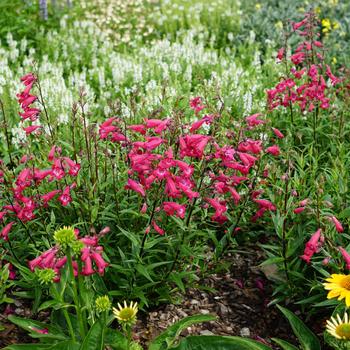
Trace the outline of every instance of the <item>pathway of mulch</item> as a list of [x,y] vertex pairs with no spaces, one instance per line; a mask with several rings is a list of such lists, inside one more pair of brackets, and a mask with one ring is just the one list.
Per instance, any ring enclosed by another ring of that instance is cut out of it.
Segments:
[[152,312],[143,320],[138,322],[136,332],[144,344],[164,330],[175,321],[187,316],[197,314],[211,314],[217,316],[217,320],[207,323],[194,325],[185,331],[184,335],[194,334],[211,335],[235,335],[253,338],[268,345],[272,345],[270,338],[275,337],[296,341],[291,335],[291,330],[287,322],[276,307],[268,307],[267,305],[271,300],[271,294],[272,290],[267,279],[257,265],[257,261],[262,261],[261,252],[254,251],[247,254],[236,254],[226,257],[232,262],[230,270],[226,273],[214,274],[199,283],[206,289],[215,291],[205,291],[193,288],[188,291],[179,305],[165,305]]
[[[202,324],[197,324],[184,331],[183,335],[213,335],[235,335],[253,338],[266,344],[272,346],[271,337],[278,337],[295,343],[295,339],[288,323],[275,306],[267,307],[271,300],[272,288],[270,283],[257,265],[263,260],[263,253],[252,248],[251,252],[228,255],[224,261],[230,265],[229,271],[212,275],[199,283],[203,288],[190,288],[185,295],[181,296],[182,300],[180,304],[173,304],[163,305],[145,314],[141,314],[134,330],[135,337],[144,345],[176,321],[190,315],[201,314],[211,314],[217,316],[217,320]],[[0,334],[0,348],[10,344],[23,343],[33,343],[32,339],[27,337],[23,331],[11,324],[0,321],[5,328]],[[14,313],[22,315],[30,312],[21,303],[21,301],[17,301],[17,307]],[[322,327],[319,321],[314,329],[321,337]]]

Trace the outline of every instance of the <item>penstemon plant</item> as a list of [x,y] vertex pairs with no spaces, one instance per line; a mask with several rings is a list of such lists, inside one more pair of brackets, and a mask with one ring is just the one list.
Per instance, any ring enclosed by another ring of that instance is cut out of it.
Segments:
[[[175,110],[173,116],[165,118],[111,117],[101,123],[93,121],[88,113],[84,90],[80,90],[77,102],[73,104],[70,125],[61,125],[49,114],[40,80],[37,75],[30,73],[21,78],[25,89],[17,95],[20,108],[20,124],[25,134],[22,150],[14,150],[6,126],[4,132],[7,156],[1,164],[0,183],[2,194],[2,210],[0,214],[4,225],[0,233],[18,267],[44,247],[50,257],[55,255],[58,249],[50,232],[55,225],[68,225],[73,221],[86,236],[95,235],[99,227],[111,227],[111,233],[104,238],[104,248],[111,262],[106,272],[107,286],[100,282],[101,289],[112,288],[111,295],[141,300],[142,304],[148,304],[147,294],[157,293],[160,300],[169,298],[169,283],[184,291],[184,281],[192,282],[196,279],[194,272],[209,250],[214,250],[216,259],[237,244],[234,237],[250,219],[254,222],[277,207],[263,196],[269,164],[281,153],[276,141],[284,137],[280,131],[272,127],[262,114],[257,113],[232,122],[223,100],[218,96],[219,103],[215,106],[199,97],[191,98],[189,105]],[[21,248],[23,236],[29,244],[29,250]],[[6,111],[2,103],[5,127],[8,123]],[[84,264],[83,274],[93,274]]]
[[[345,220],[348,216],[346,208],[347,194],[347,176],[340,164],[347,163],[344,151],[344,136],[347,132],[342,114],[338,115],[336,111],[338,105],[342,105],[347,99],[346,75],[342,69],[335,75],[327,61],[327,50],[322,41],[319,22],[315,12],[308,12],[301,21],[291,23],[291,32],[285,35],[285,44],[277,53],[277,63],[284,68],[279,82],[274,88],[267,90],[267,102],[271,115],[279,115],[284,117],[282,131],[288,125],[288,132],[286,136],[285,153],[270,180],[273,185],[270,195],[277,209],[273,214],[273,221],[278,245],[269,243],[264,245],[268,258],[263,264],[276,264],[280,272],[274,293],[277,297],[272,301],[276,303],[287,297],[296,298],[300,304],[307,306],[313,303],[322,302],[321,289],[317,279],[327,275],[327,269],[339,272],[348,260],[348,254],[346,245],[347,231]],[[309,286],[310,294],[305,297],[305,283]],[[287,46],[289,41],[296,43],[296,48]],[[332,170],[335,163],[339,164],[338,171]]]

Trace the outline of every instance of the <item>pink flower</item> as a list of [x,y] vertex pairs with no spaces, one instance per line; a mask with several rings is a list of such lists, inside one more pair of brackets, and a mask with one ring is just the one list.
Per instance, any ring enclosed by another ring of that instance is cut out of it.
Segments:
[[129,129],[135,132],[139,133],[143,135],[146,133],[146,126],[142,124],[138,124],[140,125],[132,125],[128,126],[128,130]]
[[269,200],[263,199],[254,199],[254,203],[255,202],[262,208],[267,209],[265,210],[275,211],[276,209],[275,205],[272,204]]
[[24,112],[18,114],[21,116],[22,120],[31,119],[29,120],[34,121],[38,119],[38,116],[40,113],[41,112],[40,109],[36,108],[31,108],[27,107],[24,111]]
[[292,24],[293,30],[296,30],[300,28],[306,24],[308,19],[306,18],[305,17],[302,21],[298,22]]
[[125,184],[125,189],[129,189],[134,191],[138,193],[142,196],[144,197],[146,194],[144,189],[140,183],[136,182],[136,181],[129,178],[127,184],[126,186]]
[[38,125],[30,125],[32,126],[24,127],[23,130],[25,131],[26,135],[28,135],[34,132],[40,128],[42,127]]
[[338,248],[341,253],[346,264],[346,267],[349,271],[350,269],[350,255],[344,248],[340,247],[338,247]]
[[245,118],[249,126],[252,127],[262,124],[267,123],[263,120],[259,119],[257,119],[260,115],[261,117],[261,113],[257,113],[255,114],[254,114]]
[[299,208],[296,208],[292,211],[296,214],[299,214],[305,210],[305,207],[297,207]]
[[208,136],[197,134],[193,134],[195,135],[187,135],[183,137],[180,137],[179,141],[180,145],[180,155],[183,159],[186,156],[196,158],[202,158],[203,156],[204,150],[206,146],[210,139],[210,137]]
[[6,241],[8,241],[8,237],[9,233],[10,232],[12,227],[15,223],[16,222],[11,222],[9,223],[4,227],[0,233],[0,237],[1,237]]
[[165,234],[165,231],[157,225],[157,224],[153,219],[152,224],[152,225],[154,229],[158,234],[163,235]]
[[190,132],[192,133],[200,128],[204,123],[208,125],[211,124],[214,118],[214,116],[210,115],[206,115],[201,119],[195,122],[191,125]]
[[144,202],[140,211],[140,213],[144,214],[148,211],[147,210],[148,207],[146,202]]
[[273,131],[276,136],[281,139],[285,137],[284,136],[281,131],[276,128],[272,128]]
[[175,202],[163,202],[163,208],[166,213],[166,214],[171,216],[175,214],[177,216],[183,219],[185,217],[186,207],[185,205],[181,205]]
[[63,193],[59,196],[59,200],[63,206],[67,206],[71,201],[72,203],[72,198],[70,194],[70,186],[66,186],[62,192]]
[[41,195],[41,199],[43,200],[44,205],[45,205],[51,200],[59,193],[62,191],[59,190],[54,190],[52,191],[47,193],[43,195]]
[[191,99],[190,100],[190,108],[194,110],[196,114],[197,114],[206,107],[202,104],[201,98],[198,96]]
[[268,153],[273,154],[271,155],[278,156],[280,154],[280,150],[278,146],[276,145],[275,145],[268,147],[265,151]]
[[91,256],[95,263],[98,269],[98,273],[101,275],[103,274],[106,267],[108,267],[109,264],[106,262],[104,260],[100,252],[97,249],[91,253]]
[[153,131],[158,134],[159,134],[166,129],[167,129],[168,126],[170,121],[169,119],[162,120],[154,119],[145,119],[146,128],[150,128],[155,130]]
[[227,210],[227,205],[225,201],[220,201],[214,198],[206,198],[205,200],[215,209],[215,213],[212,217],[212,220],[217,222],[222,223],[228,220],[229,219],[225,216],[227,215],[223,215]]
[[283,61],[285,50],[284,48],[280,48],[278,51],[277,55],[277,59],[281,61],[282,59]]
[[77,176],[79,172],[81,167],[80,164],[79,164],[75,162],[69,158],[68,157],[64,157],[65,163],[68,165],[69,169],[68,173],[72,176]]
[[293,62],[293,64],[297,65],[301,63],[305,60],[305,55],[306,57],[305,53],[301,52],[294,54],[290,57],[292,62]]
[[7,213],[7,211],[0,211],[0,221],[2,221],[6,215]]
[[301,257],[301,259],[302,259],[308,263],[310,263],[310,261],[312,257],[320,248],[323,242],[323,238],[321,235],[321,229],[318,229],[311,237],[309,241],[307,242],[305,246],[304,253]]
[[50,333],[48,331],[48,329],[44,328],[46,329],[39,329],[35,327],[31,326],[30,325],[30,329],[37,333],[42,334],[46,334]]
[[301,201],[300,201],[299,205],[302,206],[306,206],[308,204],[309,200],[307,197],[306,199],[305,199]]
[[341,224],[335,216],[331,216],[331,220],[332,220],[335,226],[337,232],[342,233],[344,230]]

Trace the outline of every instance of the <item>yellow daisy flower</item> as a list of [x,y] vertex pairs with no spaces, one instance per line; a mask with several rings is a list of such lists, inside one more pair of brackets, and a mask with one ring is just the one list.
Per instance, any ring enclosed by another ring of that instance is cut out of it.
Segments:
[[118,302],[118,310],[117,308],[113,308],[113,313],[115,317],[116,318],[122,323],[132,324],[135,323],[136,319],[136,315],[138,311],[138,309],[137,302],[130,302],[130,306],[127,305],[126,301],[124,301],[124,306],[121,306]]
[[350,340],[350,328],[349,317],[347,313],[345,313],[343,319],[340,318],[339,314],[337,314],[337,317],[331,317],[331,320],[327,320],[326,331],[329,333],[334,337],[338,339],[346,340]]
[[340,300],[345,299],[345,302],[348,307],[350,306],[350,275],[336,274],[332,274],[331,277],[325,280],[329,283],[324,283],[323,285],[326,290],[330,290],[327,296],[328,299],[337,298]]

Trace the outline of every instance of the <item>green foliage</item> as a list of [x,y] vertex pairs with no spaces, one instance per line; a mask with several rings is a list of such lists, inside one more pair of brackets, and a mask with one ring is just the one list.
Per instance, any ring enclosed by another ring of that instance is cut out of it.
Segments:
[[280,306],[277,306],[289,322],[292,328],[294,333],[298,339],[303,350],[320,350],[321,348],[320,343],[318,339],[302,321],[290,311]]
[[214,336],[189,336],[180,342],[178,346],[177,346],[170,349],[177,350],[239,350],[269,350],[270,348],[265,345],[253,340],[236,337]]

